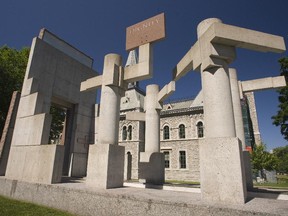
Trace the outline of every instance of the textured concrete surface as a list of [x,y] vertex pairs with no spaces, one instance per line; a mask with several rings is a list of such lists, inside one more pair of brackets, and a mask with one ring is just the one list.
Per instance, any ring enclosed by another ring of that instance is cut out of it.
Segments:
[[16,199],[23,200],[68,211],[75,214],[88,216],[93,215],[155,215],[159,216],[166,215],[179,215],[183,216],[188,215],[207,216],[211,215],[232,216],[255,215],[259,216],[276,215],[287,215],[288,207],[288,201],[258,198],[251,198],[246,204],[231,205],[210,203],[201,201],[200,193],[193,193],[172,191],[168,191],[157,189],[149,189],[126,187],[106,190],[102,189],[90,188],[84,183],[66,183],[50,185],[30,183],[23,182],[14,180],[10,180],[0,177],[0,194],[9,197]]
[[[93,107],[95,103],[96,91],[88,92],[80,92],[80,83],[98,74],[91,68],[93,60],[67,43],[51,33],[45,30],[41,30],[39,37],[35,37],[32,42],[30,54],[24,80],[12,139],[7,168],[5,175],[8,178],[34,182],[50,183],[61,180],[63,163],[65,173],[69,171],[71,176],[86,176],[86,171],[88,150],[85,140],[95,135],[90,133],[93,129],[92,120],[94,120]],[[67,134],[65,141],[66,151],[64,151],[64,147],[52,146],[47,145],[49,141],[50,128],[52,119],[49,108],[53,105],[67,110],[71,115],[68,119]]]
[[200,168],[202,199],[204,200],[218,202],[222,201],[224,203],[244,203],[246,198],[246,185],[244,168],[242,150],[239,139],[237,138],[205,138],[199,142]]

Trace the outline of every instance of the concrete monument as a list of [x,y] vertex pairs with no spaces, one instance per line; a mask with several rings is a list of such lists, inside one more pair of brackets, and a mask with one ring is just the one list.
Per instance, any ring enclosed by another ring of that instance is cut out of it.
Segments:
[[146,89],[146,94],[145,101],[144,105],[145,113],[137,112],[126,112],[126,119],[129,120],[145,121],[145,152],[140,152],[139,173],[139,179],[146,183],[159,184],[163,184],[165,180],[164,161],[164,154],[160,152],[160,112],[163,107],[163,101],[169,97],[175,90],[175,82],[171,81],[168,85],[166,85],[159,91],[159,85],[148,85]]
[[[153,37],[147,41],[138,40],[138,34],[134,35],[137,31],[145,31],[149,28],[148,34],[151,34],[165,30],[164,21],[164,14],[159,17],[154,17],[137,24],[132,27],[127,28],[126,46],[128,50],[139,46],[139,63],[123,68],[121,56],[116,54],[109,54],[105,56],[103,72],[103,75],[88,79],[81,84],[81,91],[89,91],[101,87],[101,95],[99,119],[98,136],[97,145],[90,145],[87,175],[87,183],[96,187],[109,188],[121,187],[123,185],[124,173],[124,147],[118,145],[119,122],[120,104],[120,99],[129,83],[150,78],[153,76],[153,60],[152,42],[161,39],[158,37]],[[161,26],[161,28],[155,27],[156,26]],[[161,38],[165,37],[161,34]]]
[[[85,176],[88,150],[79,140],[84,140],[92,136],[93,105],[95,105],[96,91],[86,92],[84,93],[79,91],[81,81],[83,81],[98,74],[92,68],[93,60],[67,43],[45,29],[41,29],[39,37],[34,38],[32,44],[20,100],[11,146],[6,173],[6,177],[10,179],[41,183],[53,183],[60,182],[63,173],[70,176]],[[52,116],[50,110],[51,105],[63,107],[70,113],[69,124],[64,145],[48,144]]]
[[201,71],[202,87],[204,100],[205,138],[200,143],[200,163],[201,189],[202,199],[209,201],[214,201],[236,203],[244,203],[246,199],[246,184],[241,143],[236,135],[235,123],[228,65],[235,59],[236,53],[235,48],[239,47],[258,51],[283,52],[285,49],[284,39],[280,37],[255,31],[224,24],[219,19],[211,18],[203,21],[199,24],[197,30],[198,40],[176,66],[173,72],[175,81],[191,70],[196,70]]

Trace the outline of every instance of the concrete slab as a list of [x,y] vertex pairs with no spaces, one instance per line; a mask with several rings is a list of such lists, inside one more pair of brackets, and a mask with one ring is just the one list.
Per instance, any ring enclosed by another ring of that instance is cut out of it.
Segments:
[[14,180],[10,180],[0,177],[0,194],[7,197],[20,200],[24,200],[43,205],[60,209],[79,215],[155,215],[159,216],[166,215],[208,215],[235,216],[252,215],[262,216],[273,215],[287,215],[287,206],[288,202],[283,200],[278,200],[258,198],[251,198],[246,204],[218,204],[201,201],[201,195],[198,193],[191,193],[175,191],[154,189],[147,189],[128,187],[107,190],[89,187],[86,183],[66,183],[49,185],[45,184],[28,183]]

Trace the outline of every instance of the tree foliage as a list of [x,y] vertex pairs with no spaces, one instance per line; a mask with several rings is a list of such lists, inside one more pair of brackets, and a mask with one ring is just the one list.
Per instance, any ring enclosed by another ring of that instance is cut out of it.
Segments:
[[271,171],[269,170],[276,170],[278,163],[278,161],[275,155],[270,153],[266,151],[266,146],[263,144],[259,145],[256,145],[254,148],[251,156],[252,160],[252,165],[254,170],[259,171],[260,171],[264,169]]
[[276,172],[283,173],[288,173],[288,145],[285,145],[287,146],[275,148],[273,151],[273,153],[277,158],[278,161],[276,170],[278,171]]
[[[278,91],[279,93],[279,98],[278,96],[279,103],[278,107],[280,108],[275,116],[272,116],[274,126],[280,126],[280,130],[285,139],[288,140],[288,86],[287,86],[282,88]],[[288,57],[287,57],[279,59],[279,62],[281,66],[280,73],[280,75],[285,76],[286,83],[288,83]]]
[[65,118],[66,116],[66,111],[60,108],[53,106],[51,106],[50,109],[50,114],[52,115],[52,119],[50,132],[49,139],[49,143],[55,143],[59,142],[61,137],[60,137],[63,131]]
[[[0,110],[0,137],[1,137],[9,107],[13,91],[21,91],[26,69],[30,50],[29,48],[23,48],[19,50],[14,49],[7,46],[0,47]],[[49,140],[54,140],[58,139],[63,129],[63,124],[66,114],[64,110],[58,109],[54,107],[51,107],[52,121],[51,126],[51,130]]]
[[24,76],[28,60],[29,52],[29,48],[24,48],[20,50],[13,49],[6,46],[0,47],[0,107],[0,137],[2,133],[10,103],[11,98],[13,91],[21,91]]

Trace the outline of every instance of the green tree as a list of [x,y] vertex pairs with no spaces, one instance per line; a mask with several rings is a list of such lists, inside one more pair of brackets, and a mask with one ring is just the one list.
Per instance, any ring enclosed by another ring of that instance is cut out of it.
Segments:
[[[273,154],[270,153],[266,151],[266,147],[265,144],[260,144],[262,145],[256,145],[253,150],[252,153],[251,157],[252,161],[253,171],[256,172],[262,171],[263,169],[270,170],[268,171],[274,170],[277,168],[278,162],[277,157]],[[262,178],[264,177],[262,174]]]
[[288,173],[288,145],[287,145],[283,147],[280,147],[273,149],[273,154],[277,157],[278,161],[277,168],[276,167],[277,172],[282,173]]
[[61,135],[63,131],[65,118],[66,116],[66,110],[62,109],[63,108],[56,107],[52,105],[50,108],[50,114],[52,115],[52,119],[50,132],[49,139],[49,143],[57,143],[57,140],[59,140]]
[[[14,49],[7,46],[0,47],[0,110],[0,139],[2,134],[12,95],[14,91],[21,91],[26,69],[30,50],[29,48],[23,48],[19,50]],[[49,140],[55,140],[59,137],[62,132],[63,128],[63,123],[65,118],[66,112],[60,109],[56,108],[52,106],[50,112],[52,116],[51,130]]]
[[[280,108],[275,116],[272,116],[274,126],[280,126],[280,130],[285,139],[288,140],[288,86],[287,86],[282,88],[278,91],[279,93],[279,98],[278,96],[279,103],[278,107]],[[286,84],[288,81],[288,57],[287,57],[279,59],[279,62],[281,66],[280,73],[280,75],[285,76]]]
[[29,48],[24,48],[20,50],[13,49],[6,46],[0,47],[0,107],[0,136],[2,136],[2,133],[10,103],[11,98],[13,91],[19,91],[21,90],[29,55]]

